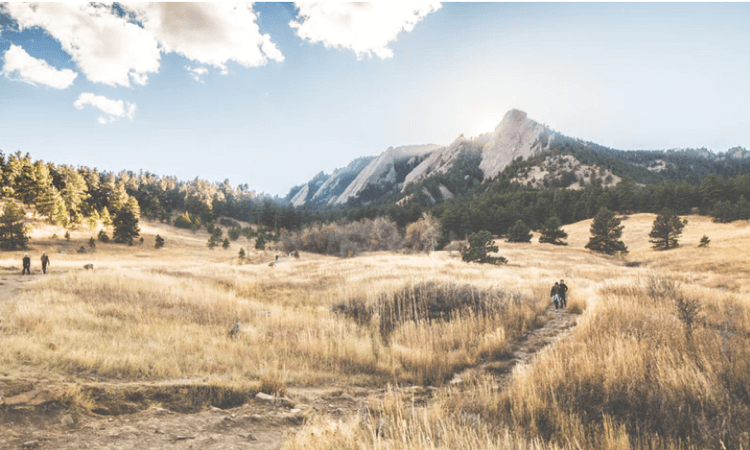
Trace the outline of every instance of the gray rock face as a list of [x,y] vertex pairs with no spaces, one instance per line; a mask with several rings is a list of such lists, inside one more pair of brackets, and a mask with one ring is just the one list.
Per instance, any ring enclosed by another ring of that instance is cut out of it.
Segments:
[[290,201],[291,204],[295,206],[301,206],[307,203],[319,188],[331,177],[323,172],[320,172],[301,188],[297,193]]
[[[556,134],[544,126],[528,118],[525,112],[514,109],[508,112],[492,133],[483,134],[470,140],[461,135],[449,146],[427,145],[415,145],[390,148],[377,157],[357,159],[345,168],[339,169],[322,183],[315,183],[313,179],[300,189],[290,202],[296,206],[311,204],[344,204],[351,199],[367,194],[376,195],[396,189],[403,190],[408,185],[419,182],[435,174],[447,173],[454,167],[460,156],[468,152],[481,154],[480,168],[486,178],[494,177],[518,157],[527,158],[547,149]],[[453,195],[449,191],[440,189],[444,199]]]
[[369,186],[381,184],[382,185],[395,185],[400,183],[397,165],[401,163],[407,163],[414,158],[422,156],[441,147],[433,144],[426,145],[416,145],[393,148],[391,147],[368,164],[333,203],[340,204],[346,203],[351,198],[357,197],[361,193]]
[[311,200],[311,204],[328,204],[333,203],[368,165],[375,157],[370,156],[356,159],[344,168],[336,169],[328,180],[316,191]]
[[730,159],[743,159],[750,158],[750,153],[745,149],[741,147],[735,147],[728,149],[726,153],[726,157]]
[[492,134],[488,142],[482,148],[482,161],[479,166],[487,179],[497,175],[515,159],[519,157],[525,159],[546,149],[553,138],[551,134],[546,143],[539,139],[544,131],[551,132],[546,127],[528,118],[525,112],[514,109],[508,112]]

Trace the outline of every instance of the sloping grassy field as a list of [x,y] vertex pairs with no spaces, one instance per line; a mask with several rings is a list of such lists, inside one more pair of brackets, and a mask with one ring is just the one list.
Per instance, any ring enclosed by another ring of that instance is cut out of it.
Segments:
[[[46,383],[152,383],[187,382],[244,387],[280,393],[292,387],[418,385],[445,386],[455,372],[509,353],[520,338],[547,321],[551,284],[563,278],[569,287],[570,308],[580,314],[577,326],[568,337],[541,351],[531,363],[515,366],[509,387],[499,389],[492,373],[441,389],[429,406],[411,407],[399,390],[373,401],[368,413],[338,421],[326,416],[310,416],[307,426],[287,439],[287,448],[720,448],[748,448],[750,373],[748,354],[750,319],[748,312],[750,226],[746,223],[716,224],[703,217],[690,216],[679,248],[665,252],[652,251],[647,236],[655,216],[641,213],[624,219],[624,241],[631,251],[623,258],[597,255],[586,250],[590,220],[566,226],[569,246],[497,243],[509,265],[497,267],[462,263],[457,253],[408,254],[376,253],[345,259],[307,254],[296,260],[273,250],[257,251],[243,236],[227,250],[206,248],[207,234],[142,222],[143,243],[131,247],[98,242],[88,254],[75,253],[94,233],[83,229],[72,232],[70,242],[60,238],[65,231],[35,222],[29,252],[36,270],[41,250],[50,254],[52,267],[47,277],[34,272],[22,289],[0,300],[0,364],[4,380],[42,380]],[[448,316],[402,315],[395,318],[396,327],[383,333],[383,304],[403,297],[411,309],[428,308],[417,288],[427,282],[440,288],[469,287],[496,305],[485,313],[457,308]],[[5,252],[0,257],[3,278],[19,277],[22,252]],[[689,331],[676,306],[681,301],[699,308]],[[375,312],[360,320],[354,315],[356,304]],[[164,249],[153,249],[156,233],[167,239]],[[703,234],[712,238],[708,248],[696,247]],[[238,321],[242,325],[236,338],[226,335]],[[240,246],[249,254],[245,262],[236,258]],[[95,271],[82,270],[87,262],[95,264]]]

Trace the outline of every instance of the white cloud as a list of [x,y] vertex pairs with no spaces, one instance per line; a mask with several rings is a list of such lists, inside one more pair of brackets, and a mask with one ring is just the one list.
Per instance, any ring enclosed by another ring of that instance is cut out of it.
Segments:
[[184,68],[190,72],[192,77],[197,81],[203,83],[202,76],[208,73],[208,69],[204,67],[192,68],[189,65]]
[[32,57],[20,46],[11,44],[9,49],[5,52],[4,57],[3,73],[7,76],[14,72],[17,72],[21,80],[33,85],[37,84],[41,84],[58,89],[64,89],[72,85],[77,75],[77,73],[69,69],[58,70],[47,63],[46,61]]
[[122,3],[122,6],[136,13],[144,28],[155,36],[164,51],[178,53],[194,61],[214,66],[225,72],[227,61],[233,61],[245,67],[255,67],[267,64],[268,60],[283,61],[283,56],[270,39],[269,34],[262,35],[256,22],[257,17],[252,8],[252,4],[210,3],[159,3],[139,4]]
[[353,50],[359,60],[364,55],[371,57],[373,53],[382,59],[393,57],[393,51],[387,46],[397,39],[397,35],[402,31],[410,32],[426,15],[441,8],[442,4],[435,2],[407,2],[357,3],[295,3],[298,13],[297,20],[290,22],[290,26],[295,29],[299,37],[312,43],[322,43],[328,48],[343,48]]
[[283,56],[267,34],[261,34],[251,5],[218,3],[125,3],[119,4],[130,16],[121,17],[114,13],[110,4],[96,3],[8,3],[0,6],[0,11],[7,13],[15,19],[21,28],[40,27],[61,43],[62,49],[68,53],[89,80],[110,85],[130,86],[131,82],[142,85],[147,83],[149,74],[159,72],[161,53],[178,53],[196,62],[221,68],[223,74],[227,72],[226,62],[233,61],[245,67],[255,67],[267,64],[268,60],[283,61]]
[[98,120],[101,124],[111,123],[118,119],[125,117],[133,119],[135,115],[136,105],[119,100],[113,100],[103,96],[99,96],[89,92],[80,94],[74,104],[75,107],[80,110],[87,106],[94,106],[109,117],[100,116]]
[[90,81],[112,85],[130,86],[130,81],[140,84],[145,84],[149,73],[157,73],[160,63],[160,53],[157,42],[153,35],[136,25],[128,22],[112,13],[110,7],[86,3],[9,3],[4,5],[4,9],[16,20],[21,28],[38,27],[45,29],[50,35],[60,42],[62,49],[69,54],[73,60]]

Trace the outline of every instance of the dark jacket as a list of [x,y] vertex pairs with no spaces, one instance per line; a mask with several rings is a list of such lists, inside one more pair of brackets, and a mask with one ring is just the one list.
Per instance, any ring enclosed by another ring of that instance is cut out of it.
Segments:
[[549,295],[553,296],[558,294],[559,292],[559,286],[557,284],[552,287],[551,294]]
[[568,289],[567,285],[566,285],[563,283],[558,285],[558,292],[561,297],[565,297],[566,293]]
[[26,267],[30,267],[31,262],[30,257],[26,256],[22,259],[23,266]]
[[42,255],[41,260],[42,265],[46,265],[45,266],[49,264],[49,259],[48,255]]

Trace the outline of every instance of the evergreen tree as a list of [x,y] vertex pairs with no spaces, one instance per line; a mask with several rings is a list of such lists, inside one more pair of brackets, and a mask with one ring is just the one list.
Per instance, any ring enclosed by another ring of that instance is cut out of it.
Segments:
[[186,211],[177,217],[174,221],[174,226],[180,228],[189,229],[193,227],[193,223],[188,212]]
[[110,215],[108,208],[105,205],[102,209],[100,216],[101,222],[102,224],[105,228],[113,225],[113,221]]
[[0,216],[0,248],[7,250],[13,250],[26,248],[29,238],[27,233],[27,229],[23,222],[25,215],[25,210],[13,201],[8,201],[5,205],[2,216]]
[[735,211],[728,199],[723,201],[717,201],[710,210],[710,214],[714,222],[723,223],[729,223],[734,219],[734,215]]
[[112,222],[114,227],[113,236],[113,241],[121,243],[126,243],[131,246],[135,238],[138,238],[140,234],[139,222],[140,212],[137,201],[134,197],[129,197],[121,209],[118,210]]
[[239,252],[238,253],[238,257],[241,261],[245,259],[246,255],[244,248],[240,248]]
[[91,213],[87,221],[87,224],[89,228],[93,231],[94,230],[98,227],[98,223],[100,218],[99,213],[94,209]]
[[211,250],[212,249],[216,247],[220,244],[222,231],[219,227],[214,227],[209,238],[208,242],[208,246]]
[[108,243],[110,240],[109,236],[104,228],[103,230],[100,230],[97,237],[101,242]]
[[527,243],[531,241],[532,235],[529,229],[523,221],[519,219],[508,231],[508,242]]
[[680,218],[665,208],[654,220],[652,229],[649,235],[650,239],[649,242],[653,243],[653,248],[660,250],[666,250],[679,246],[678,239],[682,232],[682,230],[687,223],[687,220],[680,220]]
[[741,220],[750,220],[750,201],[747,200],[744,195],[741,195],[736,205],[735,210],[735,215],[736,219]]
[[89,240],[89,247],[93,249],[96,247],[96,243],[94,237],[92,236]]
[[83,220],[83,215],[81,209],[82,203],[88,196],[86,190],[87,186],[85,180],[81,174],[72,167],[63,165],[59,167],[57,171],[63,186],[60,192],[60,196],[65,204],[65,208],[69,216],[68,225],[73,226],[80,224]]
[[65,207],[65,205],[61,197],[59,195],[54,197],[53,216],[53,223],[66,228],[70,225],[69,220],[69,211]]
[[155,248],[158,249],[162,248],[164,247],[165,241],[161,236],[157,234],[155,240]]
[[230,244],[230,243],[228,238],[225,238],[222,243],[222,246],[225,250],[229,248]]
[[59,192],[55,187],[48,166],[39,161],[35,164],[36,180],[36,186],[35,190],[37,194],[34,202],[36,205],[37,213],[48,218],[52,222],[54,222],[55,199],[59,196]]
[[605,207],[602,207],[595,216],[590,229],[591,235],[590,239],[585,247],[594,251],[605,253],[611,255],[617,253],[627,253],[627,248],[624,243],[620,240],[622,233],[623,226],[620,225],[621,220],[615,217],[614,213]]
[[568,245],[564,241],[569,235],[561,229],[561,220],[556,216],[552,216],[546,221],[541,229],[541,234],[539,238],[539,243],[550,243],[556,245]]
[[265,248],[266,243],[265,234],[261,233],[259,233],[255,243],[255,248],[260,250],[264,250]]
[[70,241],[71,237],[69,231],[66,231],[65,235],[64,236],[65,240]]
[[508,262],[504,257],[493,257],[488,255],[489,252],[498,252],[498,247],[494,243],[492,235],[489,231],[481,231],[471,234],[468,239],[470,245],[462,253],[462,261],[469,262],[475,261],[480,263],[499,264]]
[[699,246],[700,247],[708,247],[710,240],[708,236],[704,234],[700,241]]

